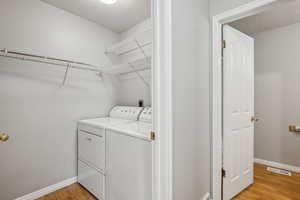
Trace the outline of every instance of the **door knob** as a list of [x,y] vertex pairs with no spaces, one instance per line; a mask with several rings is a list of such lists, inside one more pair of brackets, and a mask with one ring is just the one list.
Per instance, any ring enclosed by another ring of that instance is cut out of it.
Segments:
[[260,119],[254,116],[251,117],[251,122],[258,122]]
[[2,133],[4,134],[0,134],[0,141],[4,142],[8,140],[9,139],[9,135]]

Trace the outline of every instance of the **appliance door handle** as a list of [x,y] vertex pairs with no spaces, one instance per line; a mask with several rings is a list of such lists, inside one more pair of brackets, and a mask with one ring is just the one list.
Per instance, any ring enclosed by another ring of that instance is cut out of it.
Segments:
[[3,132],[0,136],[0,141],[5,142],[9,139],[9,135],[4,133]]
[[251,122],[256,122],[260,121],[260,119],[254,116],[251,117]]

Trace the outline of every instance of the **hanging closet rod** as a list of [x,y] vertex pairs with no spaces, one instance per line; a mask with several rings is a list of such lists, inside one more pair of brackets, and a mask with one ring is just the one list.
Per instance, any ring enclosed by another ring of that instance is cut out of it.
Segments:
[[[42,63],[55,65],[58,66],[68,67],[83,70],[87,70],[97,72],[102,72],[97,66],[81,62],[74,61],[70,60],[55,58],[51,57],[43,56],[32,54],[24,53],[16,51],[13,51],[5,49],[0,49],[0,52],[3,54],[0,54],[0,56],[5,57],[16,59],[29,61]],[[63,64],[59,63],[53,62],[50,61],[54,61],[63,62]],[[88,66],[86,67],[76,66],[79,65]],[[18,56],[7,55],[9,54],[18,55]],[[32,59],[35,58],[41,59],[43,60]],[[25,56],[23,57],[18,57],[20,56]]]

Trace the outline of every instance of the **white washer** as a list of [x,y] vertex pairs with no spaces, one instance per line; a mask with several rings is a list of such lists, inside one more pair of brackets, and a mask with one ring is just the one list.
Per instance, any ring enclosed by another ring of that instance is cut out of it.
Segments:
[[106,156],[106,138],[107,128],[119,124],[124,124],[136,121],[141,112],[143,108],[136,107],[116,106],[109,112],[109,117],[92,119],[82,120],[78,122],[78,182],[82,185],[99,199],[105,200],[106,198]]
[[107,175],[106,179],[107,189],[107,200],[152,200],[152,141],[150,138],[150,133],[152,129],[152,125],[151,121],[152,112],[151,108],[145,108],[140,116],[140,121],[117,125],[108,127],[107,132]]
[[150,141],[151,141],[152,121],[152,108],[150,107],[145,107],[141,113],[138,119],[138,121],[133,121],[126,123],[122,123],[107,126],[107,129],[115,131],[119,133],[120,134],[128,135],[129,136],[134,137],[145,140]]
[[113,125],[126,123],[130,122],[137,121],[140,114],[143,109],[144,108],[139,107],[121,106],[114,106],[116,107],[112,108],[110,112],[108,117],[82,120],[78,121],[79,125],[85,125],[92,126],[98,128],[106,128]]

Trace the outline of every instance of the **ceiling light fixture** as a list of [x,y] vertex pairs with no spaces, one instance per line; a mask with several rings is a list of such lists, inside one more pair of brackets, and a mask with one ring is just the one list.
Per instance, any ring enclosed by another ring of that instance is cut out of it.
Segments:
[[107,4],[114,4],[118,1],[116,0],[101,0],[102,3]]

